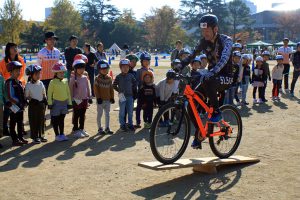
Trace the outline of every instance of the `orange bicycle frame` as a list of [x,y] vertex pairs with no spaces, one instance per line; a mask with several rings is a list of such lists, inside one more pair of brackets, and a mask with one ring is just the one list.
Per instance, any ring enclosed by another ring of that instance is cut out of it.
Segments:
[[[211,118],[213,112],[213,108],[212,107],[208,107],[206,103],[197,95],[191,87],[190,85],[186,85],[184,92],[184,94],[187,98],[190,106],[193,113],[193,115],[196,121],[198,126],[198,131],[199,129],[202,137],[202,138],[206,138],[207,136],[206,132],[207,134],[208,126],[209,122],[206,122],[205,126],[204,126],[200,117],[198,113],[198,111],[194,102],[194,100],[200,104],[203,109],[207,112],[208,116],[208,118]],[[215,132],[211,133],[208,137],[220,136],[225,135],[225,132],[220,130]],[[227,128],[228,126],[230,130],[229,133],[231,133],[231,129],[229,125],[223,119],[222,122]],[[217,124],[220,128],[220,123],[218,123]],[[200,136],[199,134],[198,137]]]

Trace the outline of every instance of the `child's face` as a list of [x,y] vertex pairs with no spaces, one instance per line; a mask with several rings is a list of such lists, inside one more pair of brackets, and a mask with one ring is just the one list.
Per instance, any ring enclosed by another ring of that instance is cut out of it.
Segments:
[[35,81],[39,80],[40,78],[40,71],[37,72],[36,72],[32,75],[32,79]]
[[233,51],[237,51],[241,52],[242,49],[238,48],[234,48]]
[[233,61],[235,64],[239,63],[240,59],[240,57],[236,56],[233,57]]
[[167,79],[166,83],[167,81],[167,84],[173,84],[174,83],[174,79]]
[[64,72],[58,72],[56,73],[58,78],[62,80],[64,77]]
[[282,63],[283,65],[283,60],[277,60],[277,64],[281,65]]
[[121,72],[126,74],[127,72],[128,74],[129,69],[129,65],[122,65],[121,68]]
[[76,70],[77,72],[77,74],[82,75],[84,73],[85,69],[86,68],[80,68]]
[[262,66],[262,62],[260,61],[256,61],[256,66],[260,68]]
[[201,66],[205,68],[206,67],[208,62],[206,58],[202,58],[204,59],[201,59]]
[[144,78],[144,82],[147,84],[152,83],[152,77],[150,75],[146,75]]
[[150,65],[150,61],[148,60],[143,60],[142,62],[142,66],[148,68]]
[[268,61],[269,60],[269,56],[265,55],[263,57],[264,61]]
[[20,75],[20,69],[15,69],[13,70],[12,70],[11,74],[12,78],[17,79]]
[[130,64],[131,69],[134,69],[136,67],[137,63],[137,61],[136,60],[132,60],[131,59]]
[[192,65],[192,69],[194,70],[198,70],[201,66],[201,63],[199,62],[194,62]]
[[108,67],[107,69],[100,69],[99,73],[100,71],[100,74],[105,75],[109,74],[108,73],[108,69],[109,71]]

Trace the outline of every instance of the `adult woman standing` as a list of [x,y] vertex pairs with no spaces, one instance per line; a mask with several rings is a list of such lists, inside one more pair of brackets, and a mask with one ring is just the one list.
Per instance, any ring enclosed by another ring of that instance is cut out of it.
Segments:
[[90,87],[92,92],[92,96],[94,96],[94,92],[92,88],[93,88],[94,82],[95,72],[95,68],[94,68],[96,61],[97,63],[97,58],[95,54],[92,52],[91,51],[91,45],[87,43],[86,43],[83,48],[84,50],[84,54],[88,59],[87,65],[86,66],[86,70],[88,73],[89,78],[90,82]]
[[[6,66],[9,62],[16,61],[20,62],[22,65],[22,67],[20,71],[20,75],[18,78],[19,81],[21,81],[23,86],[25,86],[26,82],[25,81],[24,75],[26,67],[26,65],[22,57],[19,55],[18,50],[17,44],[8,42],[6,45],[5,51],[5,55],[4,59],[0,62],[0,72],[2,75],[5,81],[11,77],[10,71],[9,73]],[[9,112],[10,112],[8,107],[4,106],[3,125],[3,134],[5,135],[9,135],[8,127],[7,123],[8,123],[9,116]]]

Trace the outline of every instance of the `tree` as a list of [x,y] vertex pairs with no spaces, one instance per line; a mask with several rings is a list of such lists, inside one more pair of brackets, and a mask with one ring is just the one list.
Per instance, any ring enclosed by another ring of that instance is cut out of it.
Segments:
[[145,26],[146,32],[147,30],[146,38],[149,42],[150,47],[161,49],[167,49],[169,46],[171,42],[171,34],[174,30],[174,28],[178,20],[177,16],[176,18],[175,10],[171,8],[168,6],[163,6],[162,8],[158,9],[154,9],[152,10],[152,14],[148,16],[146,16],[144,24]]
[[275,18],[275,19],[279,25],[284,31],[286,36],[290,38],[291,40],[295,40],[297,35],[300,31],[300,22],[299,17],[300,19],[300,9],[299,9],[295,11],[282,12],[278,17]]
[[59,39],[58,44],[59,47],[64,47],[68,46],[68,38],[72,35],[80,35],[82,28],[82,19],[80,13],[76,10],[75,9],[71,1],[69,0],[55,0],[51,15],[46,19],[45,24],[45,29],[48,30],[55,31],[55,34],[58,35]]
[[23,31],[24,25],[24,21],[23,23],[21,12],[23,11],[20,9],[20,5],[18,2],[17,4],[15,0],[5,0],[3,8],[0,9],[0,22],[2,26],[3,31],[0,38],[3,43],[5,43],[9,41],[11,42],[18,43],[20,42],[19,37],[20,33]]
[[143,32],[141,27],[139,26],[137,21],[135,19],[134,14],[131,10],[127,10],[126,8],[121,16],[117,21],[115,24],[114,28],[110,33],[112,41],[122,45],[123,44],[128,44],[129,46],[140,45],[141,40],[143,36]]
[[33,22],[29,22],[28,26],[27,24],[27,29],[22,33],[20,35],[21,40],[31,49],[31,52],[35,52],[35,50],[38,50],[43,45],[44,33],[44,28],[43,26]]
[[100,40],[106,41],[108,41],[104,39],[109,39],[109,33],[113,30],[114,26],[113,23],[119,16],[119,10],[114,6],[110,4],[109,5],[110,0],[83,0],[80,5],[81,6],[80,11],[84,21],[84,29],[85,37],[88,41],[92,42],[97,41],[102,41]]
[[234,0],[230,2],[229,1],[228,7],[230,15],[230,20],[233,30],[233,41],[235,41],[235,35],[237,31],[237,27],[240,26],[249,26],[252,22],[251,18],[250,17],[250,10],[245,3],[240,0]]
[[206,14],[213,14],[217,16],[219,20],[219,30],[223,32],[224,33],[228,32],[228,10],[226,5],[223,0],[181,0],[181,5],[182,9],[179,10],[179,12],[183,21],[184,26],[189,29],[195,29],[194,33],[194,37],[199,37],[198,24],[201,17]]

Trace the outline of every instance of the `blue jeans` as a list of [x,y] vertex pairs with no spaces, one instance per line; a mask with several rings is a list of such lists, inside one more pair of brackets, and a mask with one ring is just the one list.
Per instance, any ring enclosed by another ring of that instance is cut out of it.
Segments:
[[250,77],[248,76],[245,77],[245,82],[242,82],[242,87],[241,85],[242,93],[242,102],[246,102],[246,97],[248,89],[248,88],[250,81]]
[[235,95],[236,87],[237,86],[231,86],[226,92],[226,94],[224,104],[228,104],[233,105],[233,100]]
[[132,121],[133,115],[133,97],[126,97],[126,101],[122,102],[119,101],[119,105],[120,109],[119,114],[119,122],[121,126],[124,126],[126,124],[125,117],[125,110],[127,111],[128,117],[128,122],[131,127],[133,124],[133,119]]

